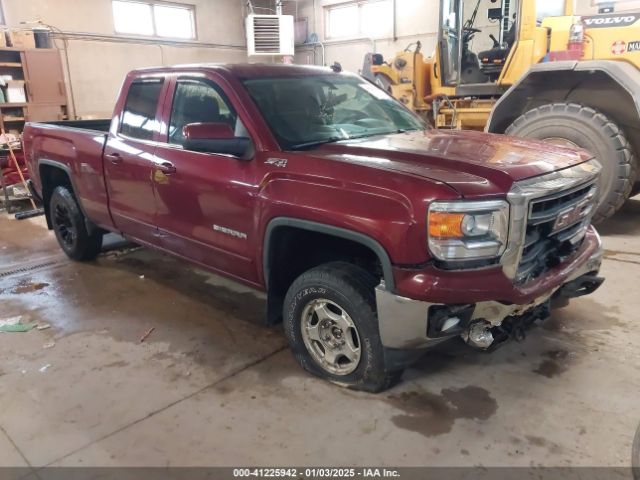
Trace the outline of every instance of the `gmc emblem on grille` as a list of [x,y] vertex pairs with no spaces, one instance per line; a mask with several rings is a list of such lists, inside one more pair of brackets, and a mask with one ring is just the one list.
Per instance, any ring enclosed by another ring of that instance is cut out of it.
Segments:
[[591,212],[593,204],[593,194],[590,194],[580,202],[560,212],[557,217],[553,226],[552,233],[562,230],[578,222],[586,217]]

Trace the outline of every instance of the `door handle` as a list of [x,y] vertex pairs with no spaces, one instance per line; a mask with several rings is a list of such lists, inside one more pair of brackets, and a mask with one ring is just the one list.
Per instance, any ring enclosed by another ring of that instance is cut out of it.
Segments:
[[165,161],[160,163],[156,164],[156,169],[168,175],[171,174],[176,173],[176,168],[171,162]]
[[120,164],[124,161],[120,153],[116,152],[112,153],[103,155],[107,159],[113,164],[116,165]]

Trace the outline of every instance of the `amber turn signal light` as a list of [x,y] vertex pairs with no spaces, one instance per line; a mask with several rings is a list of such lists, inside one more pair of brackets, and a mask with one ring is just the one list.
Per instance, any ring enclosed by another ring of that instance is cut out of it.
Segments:
[[460,238],[464,236],[462,230],[462,224],[465,214],[457,213],[435,212],[430,212],[429,217],[429,234],[431,237],[444,238]]

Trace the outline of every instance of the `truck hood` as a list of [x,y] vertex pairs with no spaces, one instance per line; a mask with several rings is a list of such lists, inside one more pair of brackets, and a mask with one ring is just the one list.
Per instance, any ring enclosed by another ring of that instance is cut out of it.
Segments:
[[430,179],[448,184],[464,196],[477,196],[503,194],[509,190],[514,182],[569,167],[589,160],[593,157],[586,151],[560,147],[538,141],[478,132],[429,130],[342,141],[323,145],[314,151],[314,155],[332,160],[356,164]]

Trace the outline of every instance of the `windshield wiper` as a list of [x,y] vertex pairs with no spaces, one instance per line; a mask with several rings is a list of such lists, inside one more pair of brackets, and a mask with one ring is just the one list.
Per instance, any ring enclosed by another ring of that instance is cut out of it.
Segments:
[[327,139],[306,142],[293,145],[288,149],[292,150],[301,150],[306,148],[310,148],[321,145],[341,141],[360,139],[378,136],[406,133],[407,132],[421,130],[418,128],[409,128],[405,129],[397,129],[392,131],[367,133],[358,135],[354,135],[347,137],[331,137]]
[[395,132],[398,133],[405,133],[417,131],[423,131],[424,129],[417,127],[413,128],[409,128],[399,129]]
[[288,149],[293,150],[299,150],[307,148],[310,148],[321,145],[349,139],[349,137],[345,138],[346,137],[331,137],[327,139],[306,142],[293,145]]

